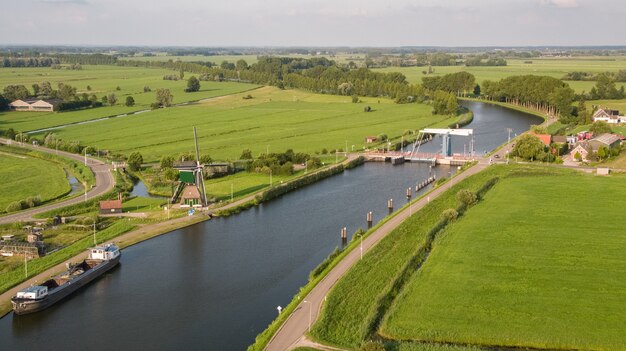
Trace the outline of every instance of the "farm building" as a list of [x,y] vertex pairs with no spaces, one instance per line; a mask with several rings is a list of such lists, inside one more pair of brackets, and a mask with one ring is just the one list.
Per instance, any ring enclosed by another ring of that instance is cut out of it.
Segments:
[[594,152],[588,142],[582,142],[578,144],[570,151],[569,155],[571,156],[572,160],[577,160],[576,158],[576,154],[579,154],[581,158],[581,161],[585,162],[588,161],[588,156]]
[[602,121],[611,124],[626,123],[626,116],[620,116],[619,112],[618,110],[604,109],[598,109],[593,116],[593,122]]
[[367,136],[365,142],[368,143],[373,143],[377,141],[378,139],[377,137],[373,136]]
[[99,210],[100,214],[105,214],[122,213],[122,204],[121,193],[119,197],[117,200],[112,200],[100,201],[99,206]]
[[28,99],[26,100],[16,100],[10,103],[9,106],[12,110],[19,111],[29,111],[50,112],[54,111],[54,105],[63,101],[59,99],[49,99],[45,100],[37,99]]
[[541,140],[544,145],[549,146],[551,146],[550,145],[552,141],[552,136],[549,134],[537,134],[533,133],[533,135],[534,135]]
[[568,142],[568,140],[566,136],[553,136],[552,138],[552,142],[556,144],[567,144]]
[[621,137],[615,134],[610,134],[606,133],[599,136],[589,141],[589,143],[593,149],[594,152],[597,152],[598,149],[603,146],[609,148],[609,149],[614,148],[619,146],[621,142]]

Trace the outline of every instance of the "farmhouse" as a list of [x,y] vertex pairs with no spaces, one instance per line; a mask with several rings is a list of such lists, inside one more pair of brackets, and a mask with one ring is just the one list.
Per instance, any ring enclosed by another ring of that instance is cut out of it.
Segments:
[[577,160],[576,155],[576,154],[580,155],[581,161],[585,162],[588,161],[588,156],[594,153],[591,147],[588,142],[582,142],[578,144],[571,150],[570,155],[572,159],[573,160]]
[[50,112],[54,111],[54,105],[63,101],[59,99],[46,99],[48,100],[35,99],[19,100],[19,99],[10,103],[9,106],[12,110],[19,111],[31,111],[46,112]]
[[117,200],[112,200],[100,201],[99,204],[99,214],[103,214],[122,213],[122,204],[121,193],[119,197]]
[[538,134],[532,133],[541,140],[544,145],[549,146],[551,146],[550,145],[552,141],[552,136],[549,134]]
[[620,116],[619,112],[618,110],[604,109],[598,109],[593,116],[593,122],[602,121],[611,124],[626,123],[626,116]]

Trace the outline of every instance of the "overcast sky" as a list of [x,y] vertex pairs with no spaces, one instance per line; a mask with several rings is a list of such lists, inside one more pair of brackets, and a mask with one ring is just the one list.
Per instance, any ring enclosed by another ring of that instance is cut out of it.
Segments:
[[185,46],[507,46],[546,45],[626,45],[626,5],[623,0],[168,0],[0,0],[0,44],[168,45]]

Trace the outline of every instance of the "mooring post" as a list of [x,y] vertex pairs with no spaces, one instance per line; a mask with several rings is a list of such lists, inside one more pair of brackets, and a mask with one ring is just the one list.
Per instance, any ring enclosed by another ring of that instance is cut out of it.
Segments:
[[370,210],[367,214],[366,219],[368,227],[369,230],[372,226],[373,220],[373,214]]
[[345,244],[346,244],[347,240],[347,228],[345,227],[344,226],[341,230],[341,235],[342,243]]
[[409,186],[409,188],[407,188],[406,193],[407,200],[410,200],[412,196],[412,190]]
[[390,199],[389,198],[387,206],[388,205],[389,214],[391,214],[393,211],[393,199]]

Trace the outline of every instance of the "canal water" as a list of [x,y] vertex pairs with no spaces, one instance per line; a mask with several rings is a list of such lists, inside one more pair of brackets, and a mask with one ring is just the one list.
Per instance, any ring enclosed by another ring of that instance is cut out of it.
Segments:
[[[406,203],[405,189],[427,178],[431,171],[427,164],[408,164],[396,166],[383,163],[370,163],[298,190],[229,218],[220,218],[175,231],[123,250],[121,266],[71,297],[40,313],[17,317],[12,314],[0,319],[0,350],[51,349],[77,350],[140,349],[165,350],[185,349],[220,350],[244,350],[277,314],[277,306],[285,306],[306,282],[310,271],[316,266],[336,247],[341,245],[340,229],[347,226],[350,236],[359,227],[366,227],[366,212],[373,211],[375,223],[387,214],[387,199],[393,198],[396,209]],[[507,140],[506,128],[513,128],[518,133],[539,122],[538,118],[500,107],[468,103],[475,114],[474,122],[466,128],[475,128],[475,150],[492,149]],[[450,171],[445,165],[431,169],[438,176],[445,176]]]

